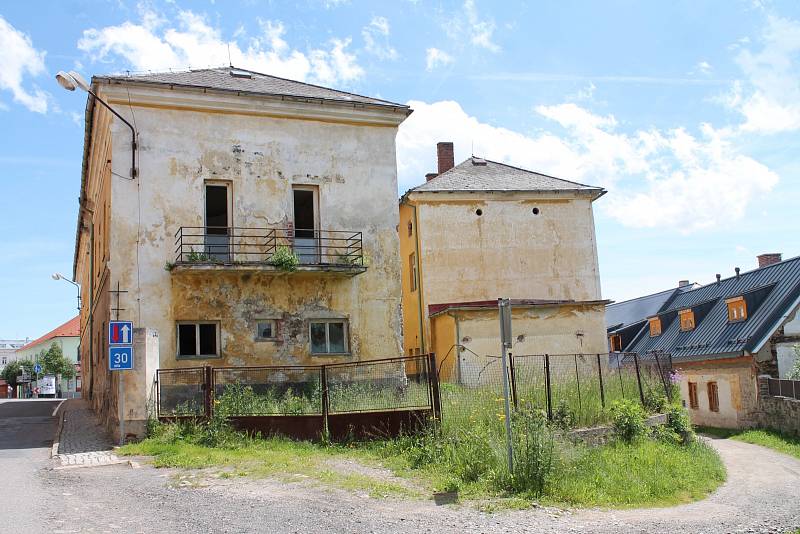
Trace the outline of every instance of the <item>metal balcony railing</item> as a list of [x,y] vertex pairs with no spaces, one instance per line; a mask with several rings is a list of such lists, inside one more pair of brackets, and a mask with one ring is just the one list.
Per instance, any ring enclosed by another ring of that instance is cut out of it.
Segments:
[[180,227],[175,235],[175,265],[182,265],[259,265],[276,265],[294,255],[301,266],[364,268],[362,232],[351,231],[284,228],[206,227]]

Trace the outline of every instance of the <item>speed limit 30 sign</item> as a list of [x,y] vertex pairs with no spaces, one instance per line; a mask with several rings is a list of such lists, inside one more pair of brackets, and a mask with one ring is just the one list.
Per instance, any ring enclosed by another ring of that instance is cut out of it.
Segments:
[[126,321],[111,321],[109,324],[109,335],[108,339],[109,343],[108,352],[109,369],[113,371],[126,370],[134,369],[133,360],[134,355],[132,346],[133,326],[132,322]]
[[109,349],[109,370],[129,370],[133,369],[133,346],[111,346]]

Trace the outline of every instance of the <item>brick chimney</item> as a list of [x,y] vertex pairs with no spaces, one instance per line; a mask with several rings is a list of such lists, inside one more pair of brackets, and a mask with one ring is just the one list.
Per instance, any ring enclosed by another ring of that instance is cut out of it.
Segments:
[[428,173],[425,175],[426,183],[439,175],[436,173]]
[[454,146],[452,142],[438,142],[437,147],[438,173],[439,175],[453,168],[454,166]]
[[766,253],[758,256],[757,257],[759,265],[759,269],[782,261],[782,253]]

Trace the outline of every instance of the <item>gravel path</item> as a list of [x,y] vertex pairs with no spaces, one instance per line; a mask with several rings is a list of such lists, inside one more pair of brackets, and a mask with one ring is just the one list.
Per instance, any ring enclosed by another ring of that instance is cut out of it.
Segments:
[[175,482],[179,471],[112,466],[73,470],[41,472],[40,479],[56,502],[47,520],[54,532],[122,531],[127,532],[185,531],[196,532],[406,532],[410,533],[519,532],[657,532],[682,534],[697,532],[791,532],[800,526],[800,461],[760,447],[728,440],[714,440],[713,444],[719,451],[728,467],[729,481],[705,501],[672,508],[622,511],[583,510],[575,512],[541,509],[485,514],[465,506],[438,507],[430,501],[413,501],[371,498],[366,495],[316,487],[309,484],[288,484],[270,480],[234,479],[207,481],[184,477],[181,483]]

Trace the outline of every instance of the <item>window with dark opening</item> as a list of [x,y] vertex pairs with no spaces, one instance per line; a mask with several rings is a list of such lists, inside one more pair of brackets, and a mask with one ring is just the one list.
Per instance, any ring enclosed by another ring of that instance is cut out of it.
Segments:
[[228,262],[230,253],[228,188],[224,185],[205,184],[205,222],[206,226],[205,237],[205,253],[212,259]]
[[417,268],[416,253],[412,252],[409,256],[409,272],[410,280],[409,278],[410,287],[410,291],[413,292],[417,290],[418,286],[418,275]]
[[347,322],[344,320],[316,320],[310,323],[310,332],[311,350],[312,354],[340,354],[348,352],[347,329]]
[[256,340],[271,340],[276,338],[277,334],[276,321],[274,320],[259,320],[257,323],[257,327]]
[[198,322],[194,323],[182,322],[177,325],[177,346],[178,357],[219,357],[219,327],[217,323],[213,322]]

